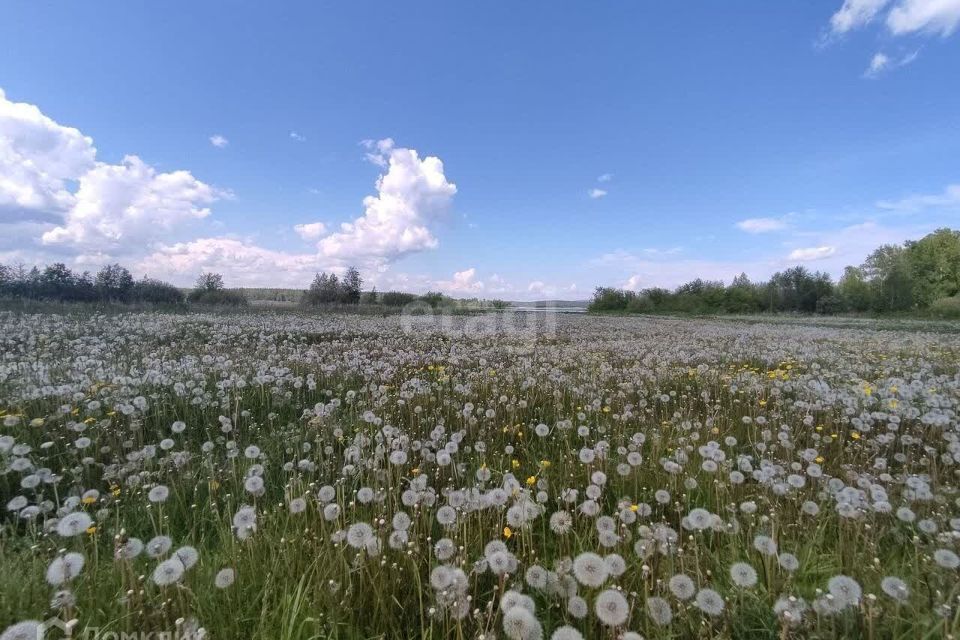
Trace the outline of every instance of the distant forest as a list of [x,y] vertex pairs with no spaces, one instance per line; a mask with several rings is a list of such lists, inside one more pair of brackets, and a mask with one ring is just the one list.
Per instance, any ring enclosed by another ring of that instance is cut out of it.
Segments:
[[362,291],[363,281],[358,270],[350,266],[341,278],[333,273],[318,273],[306,290],[257,288],[247,289],[230,289],[226,287],[222,275],[215,273],[201,273],[192,289],[183,289],[168,283],[149,278],[136,280],[128,269],[118,264],[107,265],[94,274],[86,271],[77,273],[60,262],[43,267],[9,266],[0,264],[0,299],[66,303],[96,303],[182,307],[188,304],[228,307],[245,307],[251,302],[269,302],[295,304],[303,307],[348,308],[352,305],[366,307],[374,311],[380,307],[398,309],[412,303],[418,303],[432,308],[447,307],[462,309],[506,309],[510,304],[502,300],[454,299],[439,292],[430,292],[420,295],[396,291],[378,292],[374,289]]
[[919,240],[897,245],[883,245],[870,254],[861,266],[847,266],[843,275],[835,284],[827,273],[810,271],[801,265],[776,273],[767,281],[754,283],[743,273],[727,285],[720,281],[697,279],[670,290],[657,287],[634,291],[610,287],[598,287],[587,310],[598,312],[726,314],[761,313],[809,313],[813,314],[921,312],[941,317],[960,318],[960,232],[941,228]]

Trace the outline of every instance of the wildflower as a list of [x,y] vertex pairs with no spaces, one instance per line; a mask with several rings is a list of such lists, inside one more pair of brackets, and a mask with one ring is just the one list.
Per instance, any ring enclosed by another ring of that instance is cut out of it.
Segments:
[[36,640],[43,637],[46,627],[42,622],[34,620],[27,620],[8,626],[0,635],[0,640]]
[[523,607],[516,606],[512,608],[504,614],[503,621],[503,629],[506,636],[512,640],[540,640],[543,636],[542,626],[533,613]]
[[909,598],[910,593],[906,583],[900,578],[892,576],[888,576],[882,579],[881,584],[882,591],[890,597],[899,602],[906,602]]
[[838,605],[842,608],[859,604],[862,592],[861,588],[858,582],[852,578],[844,575],[838,575],[829,579],[828,584],[828,591],[835,599]]
[[696,590],[695,584],[691,578],[684,574],[678,574],[671,577],[668,582],[668,587],[675,597],[680,600],[688,600],[694,597]]
[[616,627],[625,624],[629,616],[630,607],[625,597],[617,590],[609,589],[600,593],[596,599],[594,609],[601,623],[608,626]]
[[724,601],[718,592],[708,588],[698,590],[695,600],[695,606],[708,615],[715,616],[719,616],[722,612],[724,608]]
[[671,623],[673,614],[669,603],[665,599],[654,596],[646,599],[645,605],[647,613],[653,623],[659,626],[665,626]]
[[585,586],[594,587],[600,587],[607,579],[609,573],[609,569],[603,559],[599,555],[588,552],[579,554],[574,560],[573,567],[574,575],[578,582]]
[[551,635],[550,640],[583,640],[583,635],[575,628],[568,625],[563,625],[554,630],[554,631]]
[[169,488],[164,485],[157,485],[150,490],[148,494],[148,499],[154,503],[164,503],[168,498],[170,493]]
[[185,567],[177,557],[172,557],[158,564],[152,575],[153,582],[159,586],[167,586],[179,581],[183,576]]
[[57,533],[63,537],[70,537],[78,535],[86,530],[93,524],[93,520],[85,512],[73,512],[60,519],[57,525]]
[[934,561],[941,567],[948,569],[957,569],[960,565],[960,557],[953,551],[946,549],[937,549],[933,555]]
[[46,579],[48,583],[54,586],[58,586],[78,576],[84,565],[85,560],[82,554],[73,552],[57,557],[49,564],[46,574]]
[[231,568],[222,568],[216,575],[214,581],[215,586],[219,589],[225,589],[231,586],[235,580],[235,571]]
[[739,587],[750,588],[756,585],[758,578],[756,570],[750,565],[744,562],[739,562],[734,564],[730,568],[730,574],[732,582]]

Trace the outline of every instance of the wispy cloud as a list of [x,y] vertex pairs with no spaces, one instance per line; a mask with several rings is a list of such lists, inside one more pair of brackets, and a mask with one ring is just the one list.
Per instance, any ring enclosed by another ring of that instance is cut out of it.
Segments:
[[766,217],[750,218],[737,222],[735,226],[741,230],[753,234],[767,233],[786,229],[788,226],[787,216],[781,217]]
[[589,197],[593,199],[599,199],[604,197],[608,195],[608,192],[606,190],[598,188],[592,188],[588,193]]
[[960,184],[951,184],[946,187],[941,194],[921,194],[911,195],[898,200],[882,200],[877,202],[876,206],[881,209],[899,212],[918,212],[925,209],[940,207],[960,207]]
[[835,246],[820,246],[818,247],[802,248],[794,249],[788,256],[788,260],[803,261],[814,261],[824,259],[834,255],[837,250]]
[[228,146],[229,142],[227,138],[220,134],[217,134],[210,136],[209,141],[214,147],[221,148]]

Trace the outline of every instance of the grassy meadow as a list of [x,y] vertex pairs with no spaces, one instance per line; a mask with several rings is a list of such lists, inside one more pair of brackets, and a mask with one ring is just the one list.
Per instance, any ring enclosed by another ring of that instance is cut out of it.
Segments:
[[74,637],[254,638],[263,640],[393,638],[468,639],[809,638],[934,639],[960,634],[960,416],[960,336],[944,324],[812,323],[577,315],[491,314],[497,325],[473,317],[417,318],[254,311],[227,314],[0,314],[0,640],[35,639],[38,625],[54,617],[71,626]]

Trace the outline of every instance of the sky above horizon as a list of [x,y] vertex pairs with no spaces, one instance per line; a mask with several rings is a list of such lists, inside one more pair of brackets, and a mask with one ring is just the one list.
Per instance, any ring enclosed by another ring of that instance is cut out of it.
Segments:
[[358,265],[369,287],[415,291],[439,289],[457,297],[585,299],[597,285],[668,288],[696,277],[729,281],[741,271],[758,280],[796,263],[837,276],[880,244],[918,238],[941,226],[960,226],[960,0],[841,0],[787,3],[710,1],[687,7],[654,2],[528,3],[388,2],[70,3],[6,2],[0,22],[0,263],[42,264],[59,260],[83,270],[118,261],[136,273],[187,285],[202,271],[221,272],[228,286],[307,287],[315,272]]

